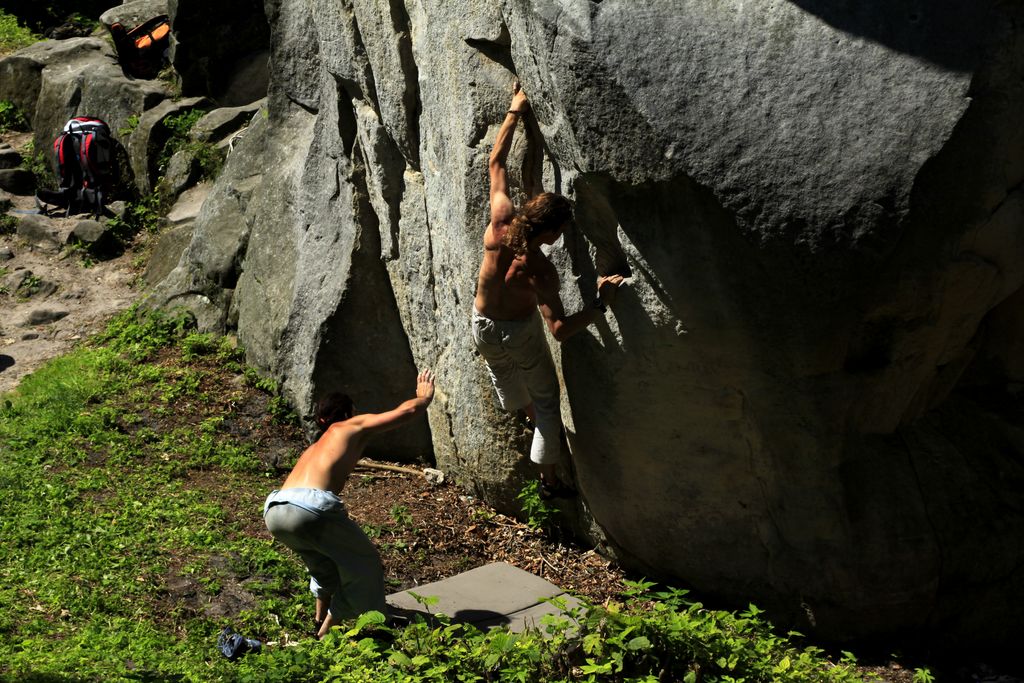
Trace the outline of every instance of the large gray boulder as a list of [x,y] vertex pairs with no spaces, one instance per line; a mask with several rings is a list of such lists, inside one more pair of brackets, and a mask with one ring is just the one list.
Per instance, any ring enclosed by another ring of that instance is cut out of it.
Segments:
[[67,40],[52,40],[38,42],[0,59],[0,99],[12,102],[25,114],[31,124],[34,124],[34,117],[43,79],[43,72],[49,65],[60,65],[97,59],[104,49],[104,42],[96,39],[88,38],[76,38]]
[[166,86],[158,81],[146,81],[129,78],[123,74],[112,45],[108,41],[97,38],[75,38],[36,43],[0,60],[0,98],[14,102],[29,118],[33,129],[35,150],[48,150],[67,120],[75,116],[91,116],[106,121],[116,139],[132,118],[137,117],[169,96]]
[[121,23],[128,31],[155,17],[168,14],[168,0],[132,0],[120,5],[112,7],[99,16],[99,21],[107,30],[115,23]]
[[521,461],[530,440],[513,418],[500,414],[467,330],[487,213],[486,161],[516,72],[529,92],[544,145],[516,144],[510,157],[514,186],[524,163],[541,153],[545,188],[568,194],[576,204],[577,225],[550,254],[562,274],[562,298],[571,313],[593,297],[597,273],[624,272],[633,276],[607,319],[552,350],[564,381],[563,415],[589,533],[629,566],[729,599],[769,606],[775,619],[836,638],[916,632],[999,645],[1022,627],[1024,552],[1024,431],[1019,420],[1024,369],[1024,153],[1021,8],[1008,3],[791,2],[514,0],[469,3],[269,0],[272,76],[266,117],[257,116],[199,215],[191,244],[153,296],[156,304],[190,306],[209,329],[235,326],[251,360],[276,377],[305,413],[319,392],[347,386],[362,410],[386,408],[409,396],[416,367],[434,367],[440,381],[428,422],[394,432],[376,451],[397,458],[433,453],[439,467],[499,505],[510,506],[527,472]]
[[57,251],[62,247],[65,240],[62,238],[60,229],[54,221],[46,216],[33,214],[27,214],[19,217],[16,230],[18,237],[34,247],[49,251]]

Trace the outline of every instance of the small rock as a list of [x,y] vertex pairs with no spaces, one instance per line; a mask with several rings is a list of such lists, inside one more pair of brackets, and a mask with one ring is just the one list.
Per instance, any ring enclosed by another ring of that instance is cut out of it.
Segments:
[[122,219],[127,209],[127,203],[121,199],[116,201],[105,204],[105,209],[114,216]]
[[85,290],[81,288],[77,288],[68,291],[63,294],[60,298],[63,300],[73,301],[74,300],[80,300],[84,298],[86,294]]
[[56,225],[49,217],[33,214],[21,216],[17,226],[17,234],[34,246],[51,251],[59,250],[61,243]]
[[4,288],[10,292],[14,292],[21,288],[23,285],[32,275],[32,271],[22,268],[17,268],[14,272],[7,276],[4,282]]
[[150,284],[156,284],[169,275],[177,265],[183,252],[190,244],[194,231],[194,225],[190,223],[179,227],[175,227],[162,233],[152,251],[144,276],[145,281]]
[[445,480],[445,476],[444,472],[433,468],[424,468],[423,473],[428,482],[435,484],[443,484]]
[[17,195],[32,195],[35,191],[35,176],[29,171],[22,168],[8,168],[6,169],[0,169],[0,188]]
[[81,244],[86,246],[89,252],[97,256],[104,256],[113,255],[118,249],[118,242],[110,229],[105,225],[95,220],[87,219],[77,223],[67,238],[67,244]]
[[174,154],[170,160],[162,182],[163,191],[176,198],[186,189],[195,185],[201,176],[201,168],[193,152],[187,148]]
[[93,243],[102,238],[108,230],[105,226],[96,220],[86,219],[78,222],[68,236],[68,242],[77,242]]
[[201,183],[183,192],[168,212],[166,218],[171,225],[180,225],[194,222],[211,190],[212,185],[208,183]]
[[0,169],[14,169],[20,167],[22,162],[22,156],[13,148],[7,144],[0,144]]
[[36,277],[31,270],[20,268],[6,278],[4,285],[9,292],[14,292],[21,297],[37,297],[44,298],[54,293],[58,288],[55,283]]
[[14,258],[14,252],[10,247],[6,246],[2,246],[0,249],[0,261],[6,261]]
[[22,341],[27,341],[34,340],[39,338],[39,333],[30,332],[22,335],[21,338]]
[[69,314],[69,311],[61,309],[36,309],[29,314],[26,323],[28,325],[40,325],[52,323],[65,317]]
[[250,104],[236,107],[227,107],[215,109],[209,112],[197,121],[188,134],[193,140],[218,142],[233,134],[247,125],[265,102],[265,97]]
[[39,280],[31,286],[28,291],[21,292],[26,296],[29,297],[45,298],[57,291],[58,287],[55,283],[47,280]]

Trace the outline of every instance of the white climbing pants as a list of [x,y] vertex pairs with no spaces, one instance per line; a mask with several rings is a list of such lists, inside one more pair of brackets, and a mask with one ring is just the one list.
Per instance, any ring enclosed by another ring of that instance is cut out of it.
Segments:
[[271,492],[264,505],[264,520],[273,537],[295,551],[305,563],[310,575],[310,590],[319,598],[330,602],[329,612],[337,619],[352,618],[372,609],[386,614],[383,571],[377,550],[358,525],[349,517],[341,500],[332,492],[309,488],[291,488]]
[[546,342],[540,315],[535,308],[531,316],[522,320],[500,321],[491,320],[473,309],[472,332],[475,346],[485,360],[491,380],[503,409],[510,412],[524,408],[532,402],[534,406],[536,421],[530,456],[532,462],[539,464],[557,464],[561,459],[560,430],[561,426],[559,381]]

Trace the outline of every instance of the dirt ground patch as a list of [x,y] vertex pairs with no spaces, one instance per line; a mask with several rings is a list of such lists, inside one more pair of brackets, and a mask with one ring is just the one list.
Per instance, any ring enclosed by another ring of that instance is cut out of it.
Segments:
[[[138,298],[146,239],[144,235],[120,255],[106,260],[91,259],[82,252],[66,246],[65,241],[78,222],[89,216],[52,217],[56,240],[28,240],[13,233],[0,230],[0,394],[14,389],[22,378],[50,359],[67,352],[77,343],[100,329],[111,316],[127,307]],[[0,206],[6,197],[11,203],[5,214],[16,221],[37,213],[34,197],[2,194]],[[0,140],[23,152],[30,139],[29,133],[13,133],[0,136]]]

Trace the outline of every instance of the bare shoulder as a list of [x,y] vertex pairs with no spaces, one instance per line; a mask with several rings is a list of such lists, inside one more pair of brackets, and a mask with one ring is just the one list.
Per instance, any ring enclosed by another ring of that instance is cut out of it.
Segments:
[[501,229],[496,228],[494,222],[488,224],[484,234],[484,249],[487,251],[499,251],[502,246],[502,239],[504,234],[507,229],[507,224]]
[[357,415],[346,420],[334,423],[329,426],[322,438],[330,438],[334,439],[341,438],[346,438],[361,431],[363,419],[366,415]]

